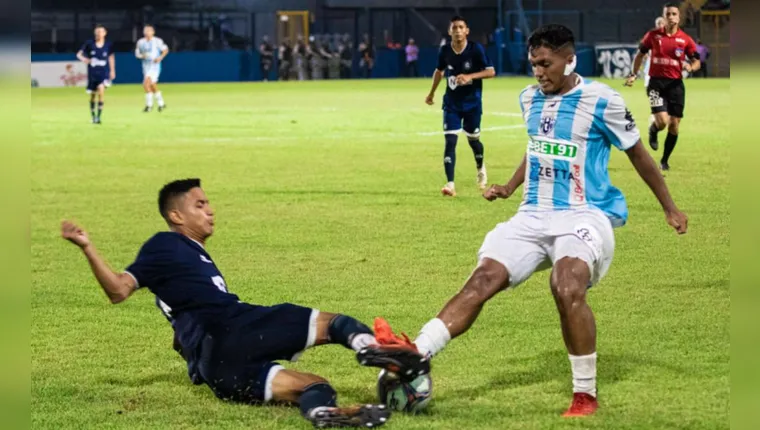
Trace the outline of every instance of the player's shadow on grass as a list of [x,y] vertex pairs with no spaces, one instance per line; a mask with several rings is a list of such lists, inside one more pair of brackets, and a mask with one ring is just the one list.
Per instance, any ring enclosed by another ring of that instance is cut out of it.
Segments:
[[108,384],[120,386],[135,387],[141,387],[158,383],[170,383],[173,385],[185,385],[189,383],[189,381],[186,374],[182,372],[166,372],[168,373],[163,373],[145,376],[137,378],[127,377],[113,377],[104,378],[103,381]]
[[[438,400],[459,400],[464,399],[473,400],[483,396],[487,397],[493,395],[493,391],[501,391],[513,388],[542,384],[548,382],[560,382],[565,384],[568,390],[572,389],[570,365],[566,350],[546,351],[536,357],[512,358],[505,358],[503,365],[499,363],[492,363],[494,368],[504,369],[493,375],[487,383],[477,386],[463,386],[457,389],[444,391],[437,391],[435,395]],[[688,372],[688,368],[667,362],[654,360],[650,357],[637,357],[628,355],[612,353],[608,354],[603,353],[599,355],[597,379],[602,385],[612,385],[622,380],[626,380],[638,369],[647,369],[658,368],[673,374],[682,375]],[[523,368],[526,362],[535,364],[528,370],[509,370],[517,367]],[[518,366],[510,366],[511,362]]]

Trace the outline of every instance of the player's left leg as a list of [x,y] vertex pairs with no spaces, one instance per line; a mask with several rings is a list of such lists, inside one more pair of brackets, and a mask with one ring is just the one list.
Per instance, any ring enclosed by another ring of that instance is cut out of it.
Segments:
[[166,107],[162,94],[157,85],[159,79],[160,73],[159,69],[155,69],[150,73],[151,83],[151,90],[153,93],[158,107],[158,111],[162,112]]
[[683,117],[685,102],[685,88],[682,81],[679,81],[678,85],[675,85],[669,93],[668,108],[669,121],[668,122],[668,133],[665,142],[663,156],[660,163],[660,167],[664,171],[670,170],[669,159],[677,143],[681,121]]
[[484,147],[480,139],[480,126],[482,114],[481,108],[467,113],[463,117],[463,129],[473,153],[475,159],[477,171],[477,176],[476,183],[481,190],[485,189],[487,185],[487,175],[484,163]]
[[596,385],[596,327],[593,313],[586,300],[587,289],[603,277],[610,265],[614,251],[614,236],[611,225],[603,213],[597,210],[583,210],[565,214],[556,214],[554,226],[557,235],[549,248],[549,254],[553,262],[553,268],[550,280],[550,285],[560,317],[563,337],[568,352],[571,365],[573,385],[573,402],[564,417],[591,415],[598,407]]

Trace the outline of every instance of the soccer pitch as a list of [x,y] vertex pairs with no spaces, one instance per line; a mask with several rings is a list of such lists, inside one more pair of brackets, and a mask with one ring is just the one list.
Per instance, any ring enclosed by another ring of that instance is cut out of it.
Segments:
[[[464,136],[459,137],[456,199],[441,198],[443,143],[440,106],[425,106],[428,79],[184,85],[161,85],[169,109],[162,113],[142,113],[143,95],[138,85],[116,85],[108,90],[102,126],[89,125],[89,107],[83,89],[32,89],[31,214],[32,233],[31,422],[32,428],[311,428],[295,408],[246,406],[220,402],[207,387],[190,384],[184,362],[172,349],[171,328],[144,290],[123,304],[110,306],[77,249],[59,238],[60,221],[66,217],[80,222],[113,269],[121,270],[132,261],[142,243],[165,225],[157,212],[157,192],[164,183],[176,178],[199,177],[216,211],[216,230],[207,247],[230,287],[242,300],[265,305],[289,302],[352,315],[371,325],[374,316],[385,316],[395,329],[414,335],[461,286],[476,264],[476,253],[487,231],[516,212],[520,197],[488,203],[476,188],[473,156]],[[667,224],[658,203],[621,151],[612,150],[609,176],[628,198],[630,222],[616,231],[616,252],[609,274],[588,295],[598,326],[598,379],[601,408],[595,416],[576,420],[559,418],[571,399],[570,368],[546,271],[491,300],[472,329],[433,359],[433,404],[420,416],[393,415],[387,429],[728,428],[729,400],[729,122],[729,80],[687,80],[687,105],[679,141],[666,180],[679,207],[690,216],[688,235],[678,236]],[[505,183],[521,159],[526,141],[516,97],[530,79],[498,78],[485,82],[482,133],[490,182]],[[299,362],[285,366],[326,376],[337,390],[341,404],[375,401],[376,370],[360,367],[351,352],[337,345],[310,349]],[[649,103],[641,81],[632,90],[615,81],[645,134]]]

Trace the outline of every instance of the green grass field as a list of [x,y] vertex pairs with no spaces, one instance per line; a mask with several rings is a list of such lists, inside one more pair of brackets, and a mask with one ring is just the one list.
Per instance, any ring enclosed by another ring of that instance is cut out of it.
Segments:
[[[145,239],[165,227],[156,208],[157,191],[167,180],[200,176],[217,214],[216,233],[207,246],[231,289],[246,301],[267,305],[287,301],[355,316],[369,323],[378,315],[386,316],[395,328],[414,335],[460,287],[472,269],[484,235],[515,212],[519,199],[487,203],[476,190],[474,161],[464,137],[460,137],[456,200],[439,196],[443,184],[441,111],[423,104],[428,80],[378,80],[374,81],[179,85],[162,85],[169,110],[142,114],[143,98],[139,85],[118,85],[108,90],[103,126],[90,126],[87,99],[82,89],[32,90],[32,374],[32,428],[252,428],[257,429],[310,428],[295,408],[231,405],[217,400],[207,387],[190,384],[182,359],[171,349],[172,331],[145,290],[118,306],[109,305],[77,249],[59,238],[59,221],[69,217],[81,223],[114,269],[124,269]],[[610,165],[611,179],[626,195],[631,213],[628,225],[616,231],[616,255],[608,276],[589,293],[598,326],[600,412],[589,419],[567,420],[558,417],[570,401],[570,370],[545,272],[491,301],[472,329],[433,360],[434,401],[424,416],[393,415],[388,429],[729,428],[729,129],[729,80],[687,81],[688,103],[681,136],[666,179],[678,204],[691,217],[689,234],[679,237],[668,227],[657,202],[622,153],[613,152]],[[505,182],[519,161],[526,143],[516,98],[529,79],[499,78],[486,83],[482,139],[491,182]],[[343,404],[374,401],[376,371],[358,366],[352,354],[337,345],[313,349],[289,367],[320,374],[332,381]],[[649,103],[639,82],[632,90],[615,81],[642,128],[646,129]]]

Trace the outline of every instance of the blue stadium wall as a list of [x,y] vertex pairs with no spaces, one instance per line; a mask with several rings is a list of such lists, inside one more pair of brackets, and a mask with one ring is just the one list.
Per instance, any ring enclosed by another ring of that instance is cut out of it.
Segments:
[[[173,82],[207,82],[256,81],[262,79],[259,64],[259,56],[258,52],[236,51],[208,51],[204,52],[173,52],[164,60],[160,79],[162,83]],[[376,64],[371,77],[378,78],[390,78],[401,77],[405,74],[403,53],[398,50],[377,49]],[[140,63],[132,53],[116,53],[117,83],[139,83],[143,80]],[[524,74],[529,73],[523,62],[526,56],[523,44],[508,44],[503,53],[504,65],[499,72],[504,73]],[[596,59],[592,46],[578,46],[578,72],[583,75],[592,76],[596,74]],[[418,71],[423,76],[430,76],[436,65],[438,49],[433,47],[424,47],[419,50]],[[31,54],[31,61],[76,61],[75,54]],[[493,46],[487,49],[489,57],[496,63],[497,51]],[[358,58],[354,58],[353,76],[360,77],[361,72],[358,66]],[[276,73],[272,70],[269,79],[276,79]]]

